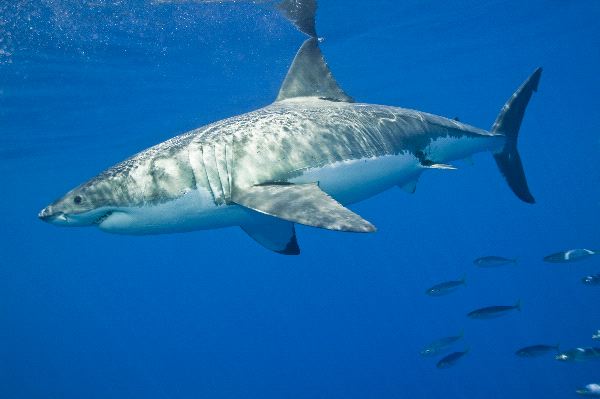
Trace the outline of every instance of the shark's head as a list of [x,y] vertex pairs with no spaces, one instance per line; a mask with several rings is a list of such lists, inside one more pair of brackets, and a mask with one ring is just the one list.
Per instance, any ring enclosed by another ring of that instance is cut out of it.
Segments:
[[206,213],[210,213],[215,206],[213,198],[208,188],[197,182],[189,163],[187,148],[176,147],[176,151],[162,154],[154,147],[110,168],[83,184],[68,192],[62,197],[40,211],[39,218],[54,225],[74,227],[83,226],[95,226],[106,232],[125,234],[149,234],[179,230],[190,229],[188,225],[180,227],[181,221],[190,218],[201,218]]
[[99,187],[91,182],[89,182],[70,191],[61,198],[46,207],[39,212],[38,217],[42,220],[56,225],[77,227],[78,226],[88,226],[97,225],[111,215],[115,207],[111,205],[110,196],[103,196]]

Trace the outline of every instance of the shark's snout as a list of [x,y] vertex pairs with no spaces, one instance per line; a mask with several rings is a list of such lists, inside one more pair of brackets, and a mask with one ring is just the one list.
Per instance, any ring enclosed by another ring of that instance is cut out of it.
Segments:
[[74,211],[64,204],[67,201],[59,200],[41,210],[38,214],[38,218],[43,221],[58,226],[69,226],[73,227],[99,225],[113,214],[113,210],[108,208],[104,208]]
[[37,217],[43,221],[51,223],[56,221],[60,221],[65,222],[66,220],[64,213],[59,211],[55,211],[52,206],[48,206],[40,211]]
[[43,209],[38,213],[38,218],[44,221],[47,221],[52,215],[51,210],[48,208],[50,207],[47,207]]

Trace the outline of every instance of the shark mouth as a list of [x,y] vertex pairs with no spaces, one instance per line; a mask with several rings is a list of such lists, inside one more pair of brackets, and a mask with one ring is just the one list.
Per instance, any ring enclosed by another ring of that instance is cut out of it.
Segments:
[[108,211],[102,215],[93,222],[93,224],[98,225],[99,225],[103,222],[110,216],[112,215],[113,211]]

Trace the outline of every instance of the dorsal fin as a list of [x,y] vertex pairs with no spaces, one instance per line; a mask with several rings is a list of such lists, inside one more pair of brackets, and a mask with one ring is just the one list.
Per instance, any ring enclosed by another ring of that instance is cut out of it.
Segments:
[[276,6],[285,17],[291,21],[299,30],[312,37],[317,37],[315,26],[315,17],[317,6],[316,0],[284,0]]
[[349,96],[339,87],[327,65],[318,46],[318,40],[315,38],[310,38],[305,41],[296,55],[283,83],[276,100],[277,101],[298,97],[317,97],[334,101],[353,102],[354,100]]

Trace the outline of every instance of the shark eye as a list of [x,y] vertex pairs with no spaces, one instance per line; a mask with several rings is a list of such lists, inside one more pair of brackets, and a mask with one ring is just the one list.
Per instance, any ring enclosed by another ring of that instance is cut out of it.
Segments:
[[78,195],[73,198],[73,202],[76,204],[80,204],[82,201],[82,197]]

